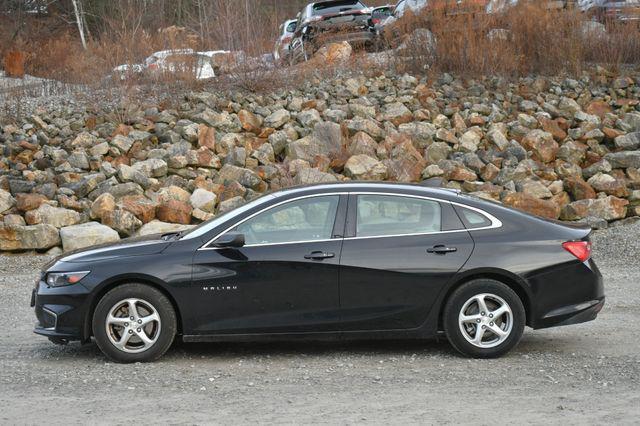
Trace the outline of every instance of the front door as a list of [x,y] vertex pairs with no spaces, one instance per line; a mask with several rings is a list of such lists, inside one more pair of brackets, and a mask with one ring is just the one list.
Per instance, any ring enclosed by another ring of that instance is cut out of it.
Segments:
[[340,297],[345,330],[384,330],[417,328],[423,324],[437,296],[445,285],[465,263],[470,256],[474,246],[472,238],[466,230],[443,232],[443,223],[451,223],[447,215],[456,215],[449,204],[423,198],[397,195],[361,194],[353,197],[349,204],[349,216],[348,235],[343,244],[340,278]]
[[193,281],[197,288],[203,287],[202,297],[194,308],[198,317],[195,334],[229,333],[233,334],[310,332],[335,330],[339,321],[339,301],[338,274],[347,197],[338,195],[318,195],[277,204],[245,220],[229,231],[244,234],[246,243],[242,248],[208,249],[199,250],[194,257]]

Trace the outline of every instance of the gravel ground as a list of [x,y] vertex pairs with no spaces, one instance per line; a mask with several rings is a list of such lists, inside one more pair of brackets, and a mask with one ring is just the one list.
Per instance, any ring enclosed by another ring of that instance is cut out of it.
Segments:
[[30,290],[39,268],[47,259],[41,256],[0,256],[0,287],[3,291],[0,315],[5,319],[0,336],[0,424],[28,423],[95,423],[186,424],[303,423],[484,424],[525,423],[580,424],[636,424],[640,411],[640,346],[636,324],[640,317],[640,295],[636,288],[640,280],[640,223],[594,233],[595,257],[605,277],[608,302],[597,321],[570,327],[536,331],[527,330],[520,345],[509,355],[499,360],[470,360],[459,357],[446,341],[413,342],[307,343],[271,344],[178,344],[157,364],[118,365],[107,362],[94,344],[59,347],[31,333],[35,317],[28,304]]

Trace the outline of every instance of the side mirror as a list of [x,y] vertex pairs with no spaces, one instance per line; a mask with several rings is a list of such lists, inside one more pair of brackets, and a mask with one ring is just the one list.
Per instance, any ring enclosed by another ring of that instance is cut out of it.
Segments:
[[213,242],[213,247],[224,248],[237,248],[241,247],[245,245],[245,238],[244,234],[234,232],[230,232],[225,234],[221,236]]

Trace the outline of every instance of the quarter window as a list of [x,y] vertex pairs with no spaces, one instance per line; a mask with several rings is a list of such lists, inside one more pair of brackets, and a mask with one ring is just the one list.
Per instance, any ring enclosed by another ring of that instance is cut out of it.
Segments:
[[460,208],[459,210],[461,214],[464,223],[467,229],[474,229],[488,227],[492,225],[492,222],[485,216],[475,211],[465,208]]
[[441,208],[438,202],[423,199],[397,196],[371,195],[359,195],[357,201],[357,217],[356,236],[361,237],[399,235],[441,232]]
[[263,244],[271,244],[322,240],[331,239],[339,200],[339,195],[314,197],[293,201],[273,208],[261,213],[237,226],[234,231],[244,234],[246,245]]

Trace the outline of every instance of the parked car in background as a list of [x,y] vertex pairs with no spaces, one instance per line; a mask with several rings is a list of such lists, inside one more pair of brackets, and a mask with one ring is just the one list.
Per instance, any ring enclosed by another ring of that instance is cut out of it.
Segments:
[[360,0],[326,0],[319,2],[313,2],[306,6],[298,16],[297,26],[290,50],[290,63],[296,63],[308,59],[321,47],[326,44],[346,41],[357,47],[359,45],[371,45],[375,37],[369,26],[370,10]]
[[395,6],[392,14],[374,26],[373,31],[376,38],[376,45],[383,49],[393,47],[398,44],[402,32],[399,27],[399,20],[409,13],[418,14],[422,12],[429,4],[428,0],[399,0]]
[[635,22],[640,22],[640,0],[577,0],[577,5],[580,10],[591,15],[598,21],[604,23],[608,21]]
[[144,74],[148,76],[158,76],[162,74],[182,74],[192,76],[199,80],[214,78],[216,74],[211,60],[216,56],[229,53],[222,50],[197,52],[192,49],[174,49],[156,52],[149,56],[142,64],[121,65],[113,69],[113,75],[118,79],[123,80]]
[[297,19],[291,19],[284,22],[280,27],[280,35],[276,43],[274,50],[273,56],[276,63],[287,60],[289,53],[290,46],[297,26]]
[[382,6],[371,9],[370,24],[370,29],[374,29],[376,25],[380,24],[382,22],[390,16],[392,16],[395,9],[395,5],[385,5],[387,6]]

